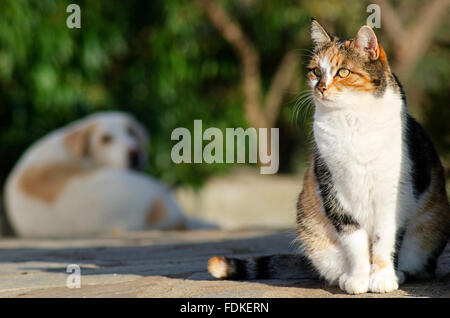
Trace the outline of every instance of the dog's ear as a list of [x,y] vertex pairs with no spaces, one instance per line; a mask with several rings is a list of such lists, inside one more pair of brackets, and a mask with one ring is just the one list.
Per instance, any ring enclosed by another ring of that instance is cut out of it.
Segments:
[[94,128],[95,124],[85,124],[74,128],[69,131],[64,138],[64,144],[67,149],[72,156],[78,159],[80,159],[88,155],[89,149],[89,138]]

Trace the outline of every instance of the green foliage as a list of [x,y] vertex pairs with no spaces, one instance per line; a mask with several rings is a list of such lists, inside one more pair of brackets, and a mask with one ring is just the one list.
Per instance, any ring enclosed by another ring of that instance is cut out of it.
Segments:
[[149,130],[151,139],[149,172],[172,184],[183,183],[198,185],[211,173],[228,169],[222,165],[173,165],[170,159],[170,150],[174,143],[170,139],[172,130],[177,127],[192,127],[194,119],[202,119],[205,124],[222,128],[246,125],[242,115],[239,91],[229,93],[228,86],[237,87],[232,83],[239,80],[238,67],[231,52],[226,52],[226,60],[220,57],[226,45],[215,45],[210,33],[210,41],[205,41],[200,34],[210,27],[202,20],[196,7],[183,1],[135,2],[109,1],[108,5],[89,1],[79,3],[82,13],[82,29],[67,29],[66,24],[68,1],[12,1],[5,2],[0,18],[0,93],[2,98],[0,144],[1,149],[9,154],[4,160],[1,173],[3,179],[20,155],[31,143],[48,132],[75,119],[99,110],[114,109],[128,111],[136,116]]

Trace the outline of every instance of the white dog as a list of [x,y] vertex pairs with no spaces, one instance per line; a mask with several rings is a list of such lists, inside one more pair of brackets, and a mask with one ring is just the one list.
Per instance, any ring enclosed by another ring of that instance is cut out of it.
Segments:
[[7,215],[15,232],[21,236],[45,237],[86,236],[120,230],[165,229],[180,229],[186,226],[186,220],[169,190],[160,182],[134,170],[142,168],[146,160],[147,134],[143,127],[130,115],[120,112],[99,112],[55,131],[44,137],[28,149],[16,165],[7,180],[5,194]]

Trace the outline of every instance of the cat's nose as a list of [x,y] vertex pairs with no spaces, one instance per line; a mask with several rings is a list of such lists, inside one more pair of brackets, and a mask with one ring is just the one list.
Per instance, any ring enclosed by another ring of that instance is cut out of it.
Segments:
[[322,86],[318,86],[318,90],[321,92],[322,96],[326,90],[326,87],[323,85],[324,86],[320,85]]

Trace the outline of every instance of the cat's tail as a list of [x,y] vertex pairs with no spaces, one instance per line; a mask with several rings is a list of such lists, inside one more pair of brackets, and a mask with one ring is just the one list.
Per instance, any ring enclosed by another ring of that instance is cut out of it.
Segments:
[[284,254],[280,255],[261,256],[245,259],[233,258],[222,256],[215,256],[209,259],[208,264],[208,272],[215,278],[231,280],[247,280],[270,279],[294,279],[313,278],[317,276],[310,263],[304,256],[292,254]]

